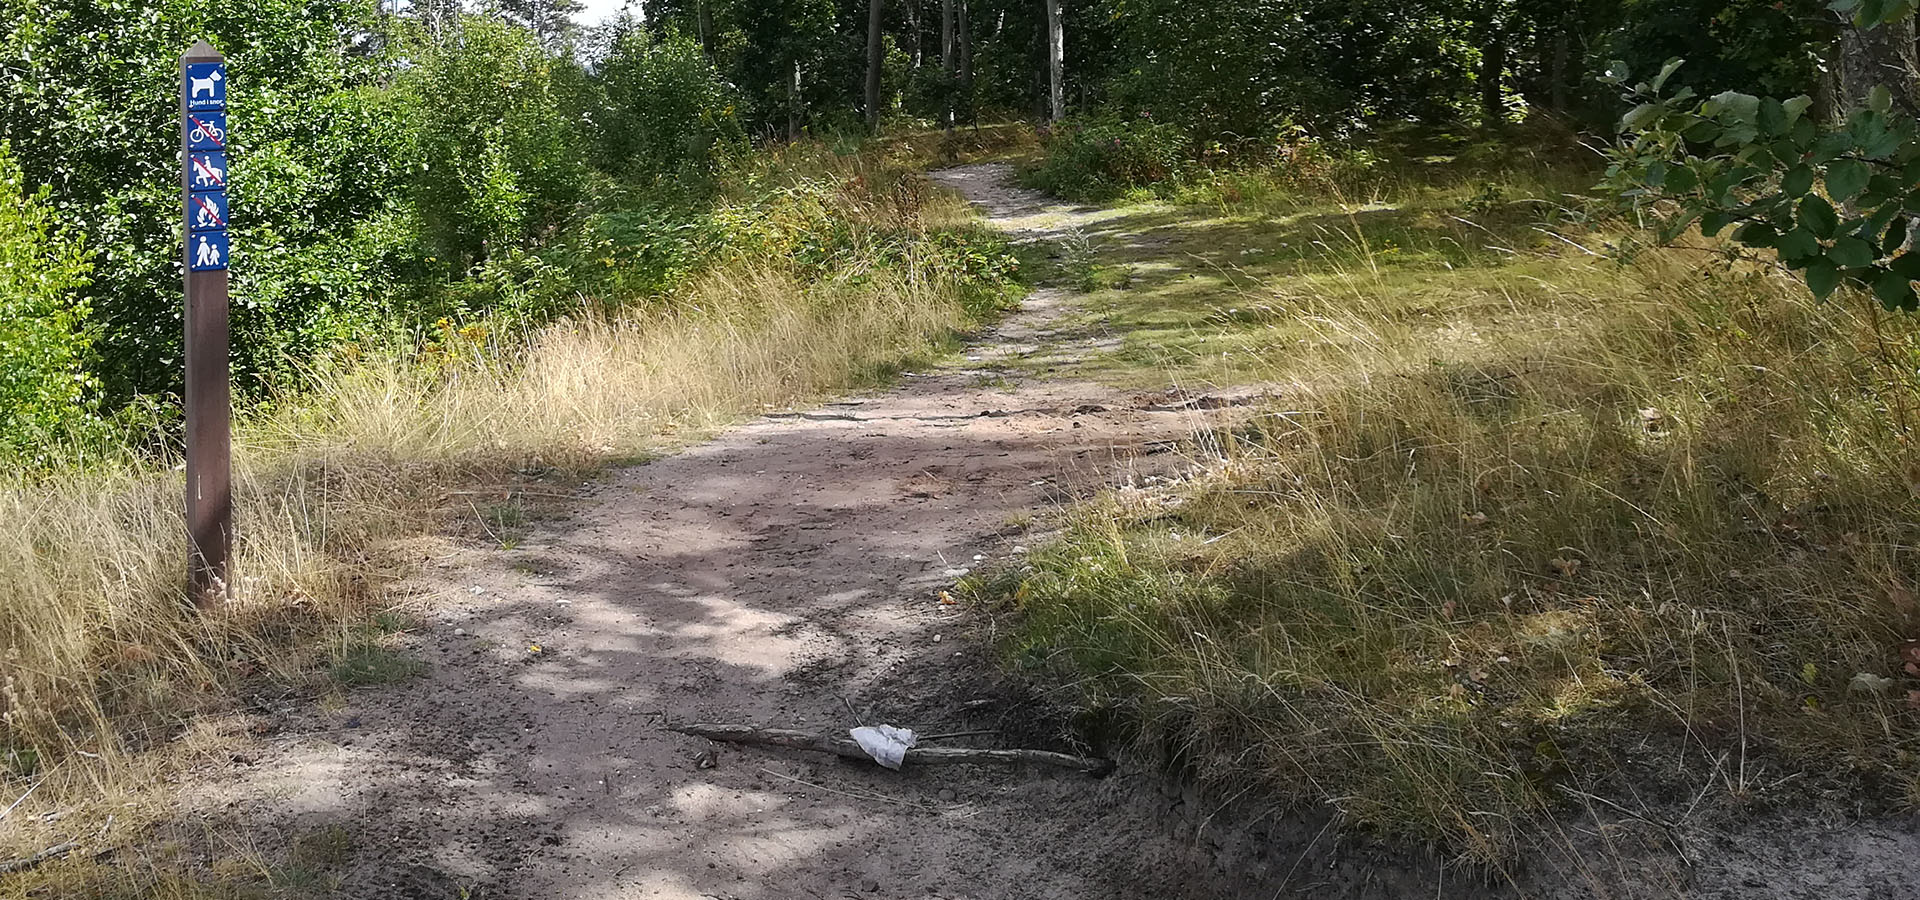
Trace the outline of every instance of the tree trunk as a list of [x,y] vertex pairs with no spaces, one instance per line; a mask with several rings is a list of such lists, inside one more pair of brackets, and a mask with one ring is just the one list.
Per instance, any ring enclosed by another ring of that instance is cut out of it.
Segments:
[[1484,24],[1481,63],[1479,75],[1483,128],[1498,129],[1505,124],[1506,114],[1503,86],[1503,81],[1508,61],[1508,48],[1505,28],[1496,11],[1490,9]]
[[1865,30],[1849,26],[1843,29],[1837,46],[1833,68],[1837,77],[1836,116],[1844,116],[1853,108],[1863,105],[1874,87],[1885,86],[1891,91],[1896,107],[1912,113],[1920,110],[1920,60],[1917,56],[1914,19],[1908,19]]
[[954,31],[955,33],[955,0],[941,0],[941,21],[940,48],[941,64],[945,73],[951,76],[956,70]]
[[1046,0],[1048,27],[1049,112],[1051,121],[1058,122],[1065,117],[1064,50],[1064,27],[1061,0]]
[[970,13],[968,0],[959,0],[957,36],[960,71],[960,88],[962,107],[968,122],[973,123],[975,113],[973,92],[974,82],[973,54],[970,24]]
[[1029,51],[1031,87],[1029,94],[1031,105],[1030,115],[1036,121],[1050,121],[1050,66],[1048,62],[1048,35],[1043,27],[1032,32]]
[[711,0],[696,0],[697,4],[696,13],[697,17],[696,24],[703,53],[711,62],[714,53],[713,42],[713,28],[711,12]]
[[923,62],[923,45],[921,23],[919,17],[919,8],[920,0],[906,0],[905,7],[911,39],[911,70],[917,73],[921,69]]
[[956,58],[955,51],[956,0],[941,0],[940,51],[942,70],[945,76],[943,93],[945,100],[945,125],[949,128],[953,127],[955,116],[955,95]]
[[803,112],[801,93],[802,76],[800,60],[796,59],[792,65],[792,75],[789,83],[788,112],[788,142],[797,142],[801,135],[801,119]]
[[869,0],[867,47],[867,69],[865,83],[865,99],[867,124],[870,132],[877,133],[880,121],[881,79],[883,60],[882,22],[884,9],[884,0]]
[[1569,71],[1572,18],[1570,12],[1563,12],[1554,30],[1550,71],[1549,102],[1551,110],[1564,115],[1569,108]]

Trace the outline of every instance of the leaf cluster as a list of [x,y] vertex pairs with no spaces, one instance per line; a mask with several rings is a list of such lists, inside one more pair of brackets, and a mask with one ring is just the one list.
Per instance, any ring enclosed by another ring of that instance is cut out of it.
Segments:
[[[1814,101],[1805,95],[1784,100],[1728,90],[1703,99],[1686,88],[1667,94],[1662,91],[1683,63],[1673,59],[1651,79],[1629,85],[1624,65],[1610,69],[1603,80],[1623,87],[1634,105],[1622,120],[1624,140],[1612,150],[1607,183],[1623,195],[1665,211],[1660,237],[1670,241],[1693,225],[1710,238],[1730,229],[1733,241],[1742,246],[1772,253],[1784,267],[1802,273],[1809,288],[1823,300],[1844,285],[1870,290],[1887,309],[1920,310],[1913,282],[1920,277],[1920,256],[1910,252],[1920,209],[1920,123],[1893,106],[1891,93],[1882,86],[1837,123],[1822,123],[1810,114]],[[1883,5],[1863,6],[1859,14],[1883,15]]]

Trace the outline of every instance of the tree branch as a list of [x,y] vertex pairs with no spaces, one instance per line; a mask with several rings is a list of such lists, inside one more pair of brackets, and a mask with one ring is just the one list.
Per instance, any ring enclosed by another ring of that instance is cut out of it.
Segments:
[[[853,740],[786,729],[720,724],[691,724],[668,727],[671,731],[723,742],[772,746],[831,754],[851,759],[873,761]],[[914,747],[906,751],[906,762],[927,765],[1005,763],[1030,763],[1065,768],[1101,776],[1113,771],[1114,763],[1109,760],[1034,749],[991,749]]]

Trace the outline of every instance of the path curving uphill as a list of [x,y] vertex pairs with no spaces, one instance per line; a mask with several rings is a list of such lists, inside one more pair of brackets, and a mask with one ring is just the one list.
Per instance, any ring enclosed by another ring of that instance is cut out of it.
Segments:
[[[416,638],[430,669],[422,679],[349,695],[344,710],[287,712],[265,751],[189,792],[185,807],[214,833],[251,832],[261,844],[335,827],[354,837],[340,896],[396,898],[766,900],[777,898],[1168,898],[1221,895],[1228,882],[1196,877],[1187,838],[1146,777],[1124,772],[1101,781],[1063,770],[960,766],[889,771],[812,754],[712,744],[665,728],[697,720],[843,732],[857,718],[939,732],[1000,731],[947,739],[948,745],[992,747],[1058,740],[995,673],[970,615],[940,598],[964,571],[1013,554],[1027,537],[1009,523],[1130,475],[1141,450],[1187,433],[1197,413],[1099,385],[994,371],[995,359],[1091,349],[1106,337],[1062,330],[1065,294],[1043,289],[966,351],[971,362],[908,376],[894,389],[749,423],[703,445],[596,481],[514,550],[470,549],[443,564],[423,588],[427,623]],[[1096,217],[1013,186],[1009,167],[988,163],[934,173],[1020,240],[1049,239]]]

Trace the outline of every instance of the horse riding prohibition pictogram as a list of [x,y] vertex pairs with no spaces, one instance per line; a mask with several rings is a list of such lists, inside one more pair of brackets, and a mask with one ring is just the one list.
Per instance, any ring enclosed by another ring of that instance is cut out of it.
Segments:
[[226,188],[226,154],[218,152],[210,153],[192,153],[189,160],[188,183],[192,191],[220,191]]

